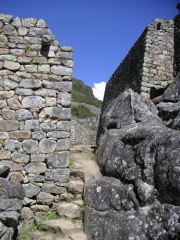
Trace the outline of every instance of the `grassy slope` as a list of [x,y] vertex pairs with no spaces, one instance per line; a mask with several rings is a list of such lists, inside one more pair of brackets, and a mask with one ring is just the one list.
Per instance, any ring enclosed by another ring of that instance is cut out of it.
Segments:
[[81,80],[73,79],[73,83],[72,96],[72,101],[75,102],[85,103],[93,105],[101,109],[102,103],[103,102],[94,97],[93,92],[91,87],[84,84]]

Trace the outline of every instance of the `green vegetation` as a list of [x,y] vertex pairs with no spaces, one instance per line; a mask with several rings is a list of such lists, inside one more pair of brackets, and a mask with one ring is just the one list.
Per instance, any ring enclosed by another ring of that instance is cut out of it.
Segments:
[[81,205],[79,205],[80,214],[80,218],[82,221],[84,212],[85,205],[83,204]]
[[72,111],[72,115],[75,117],[82,119],[86,118],[87,117],[95,116],[95,114],[91,112],[88,108],[82,105],[78,106],[72,106],[71,111]]
[[48,220],[51,220],[60,218],[56,212],[50,211],[48,212],[42,212],[38,213],[37,217],[36,218],[36,223],[35,223],[37,227],[38,230],[41,230],[41,227],[42,223]]
[[21,227],[18,238],[18,240],[29,240],[29,237],[31,233],[37,230],[37,227],[32,220],[28,222],[22,227]]
[[29,45],[25,48],[25,52],[28,53],[32,50],[32,49],[31,45]]
[[60,218],[56,212],[51,211],[47,212],[41,212],[37,215],[35,223],[33,220],[26,222],[25,223],[20,230],[18,238],[18,240],[29,240],[29,237],[31,233],[38,230],[43,230],[41,229],[41,225],[44,221],[49,220],[51,220]]
[[4,147],[5,145],[5,141],[7,140],[3,139],[0,139],[0,145],[1,143]]
[[93,105],[101,109],[102,103],[103,102],[94,97],[93,92],[91,87],[86,85],[80,80],[78,80],[74,78],[72,82],[73,82],[72,95],[72,101],[75,102],[85,103]]
[[74,160],[70,158],[69,165],[69,169],[72,170],[75,168]]

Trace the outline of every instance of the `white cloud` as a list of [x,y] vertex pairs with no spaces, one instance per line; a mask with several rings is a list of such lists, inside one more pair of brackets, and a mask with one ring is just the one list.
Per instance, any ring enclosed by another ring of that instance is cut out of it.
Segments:
[[94,96],[98,99],[101,100],[103,100],[105,90],[106,82],[102,82],[98,83],[94,83],[94,87],[92,88]]

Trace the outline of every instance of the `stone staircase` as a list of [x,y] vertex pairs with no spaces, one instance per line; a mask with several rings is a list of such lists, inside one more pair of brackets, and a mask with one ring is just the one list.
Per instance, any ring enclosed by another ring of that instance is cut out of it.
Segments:
[[[25,239],[30,240],[86,240],[88,239],[83,230],[83,208],[84,210],[83,195],[84,185],[93,177],[99,174],[99,169],[94,156],[92,146],[79,145],[71,147],[70,168],[70,180],[68,186],[69,192],[61,194],[61,198],[59,202],[54,206],[53,210],[56,217],[55,219],[45,219],[45,220],[41,218],[42,212],[37,212],[34,221],[33,219],[33,224],[38,227],[32,230],[28,237]],[[20,233],[19,240],[24,240]],[[25,225],[29,223],[24,222]]]

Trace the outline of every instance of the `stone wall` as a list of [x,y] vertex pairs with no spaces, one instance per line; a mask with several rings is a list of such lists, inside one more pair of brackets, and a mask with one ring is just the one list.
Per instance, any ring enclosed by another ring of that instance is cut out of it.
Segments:
[[116,70],[108,82],[106,86],[104,101],[104,107],[106,107],[111,100],[115,98],[126,89],[131,88],[138,93],[146,97],[151,98],[159,94],[157,89],[164,89],[173,79],[173,67],[174,45],[174,26],[173,21],[169,21],[157,19],[154,23],[150,24],[144,31],[140,37],[131,49],[125,58]]
[[66,192],[69,175],[68,167],[69,163],[70,133],[70,126],[71,112],[70,108],[71,100],[71,92],[72,84],[71,80],[73,63],[72,60],[72,48],[68,47],[60,47],[58,43],[42,19],[38,20],[31,18],[26,19],[14,18],[10,15],[5,15],[1,14],[0,17],[0,164],[10,166],[10,173],[8,178],[22,183],[25,190],[25,194],[24,205],[30,207],[25,209],[30,217],[31,211],[48,210],[59,198],[60,194]]
[[96,138],[99,121],[99,115],[93,117],[89,117],[84,119],[73,118],[71,122],[71,143],[74,145],[95,145],[96,143]]

